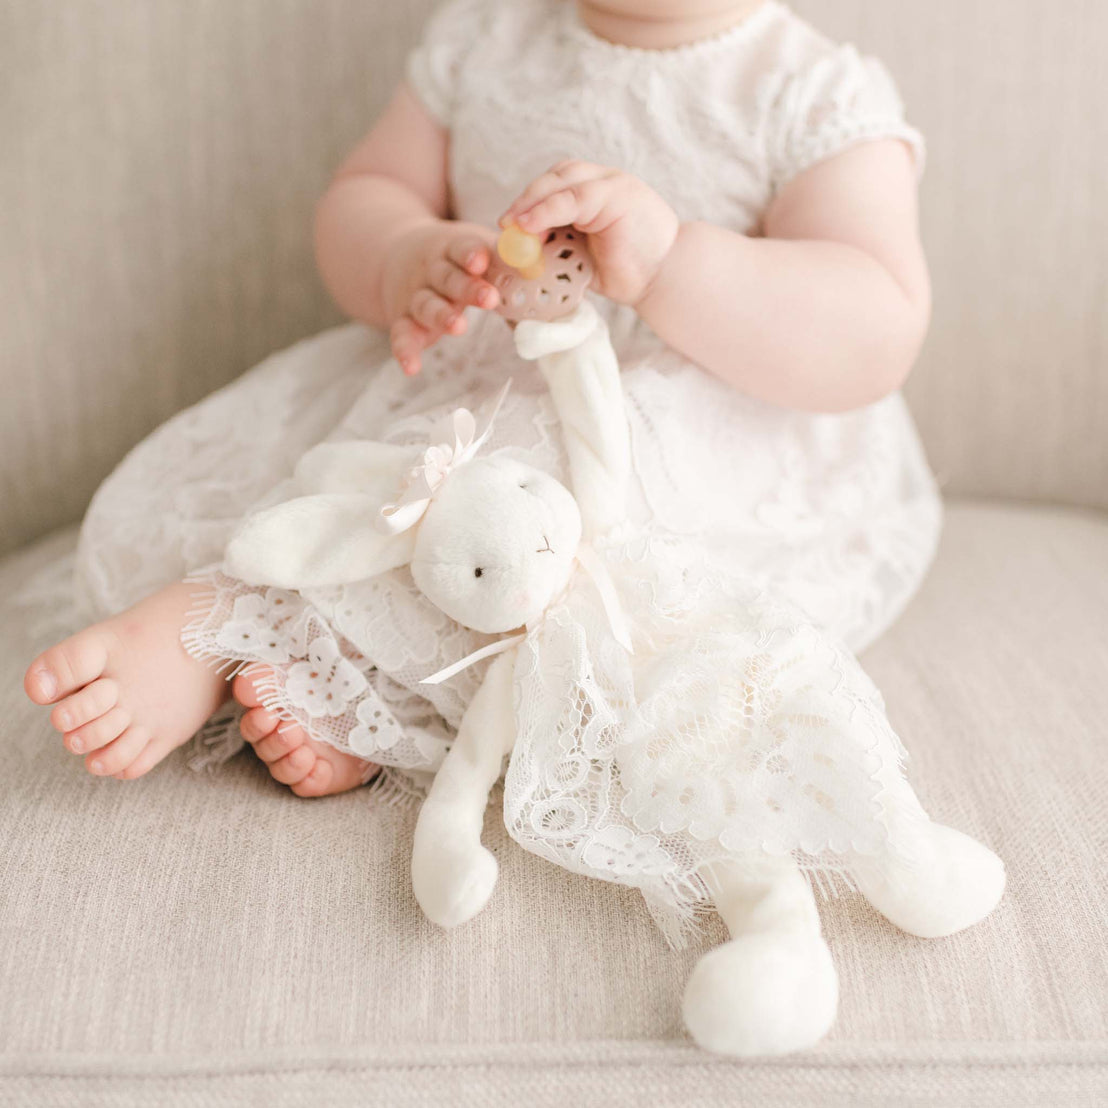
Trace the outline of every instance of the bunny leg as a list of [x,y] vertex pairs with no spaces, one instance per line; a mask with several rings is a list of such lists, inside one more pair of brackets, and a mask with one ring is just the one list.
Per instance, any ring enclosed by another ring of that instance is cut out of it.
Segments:
[[498,867],[495,858],[481,843],[481,832],[490,789],[500,775],[504,756],[512,749],[516,735],[512,692],[514,663],[514,651],[496,658],[467,710],[455,740],[435,778],[419,815],[414,837],[412,861],[412,879],[415,896],[427,918],[447,929],[468,921],[485,906],[497,881]]
[[706,1050],[738,1057],[784,1054],[808,1048],[824,1037],[835,1019],[838,1001],[838,976],[820,929],[820,922],[812,890],[792,857],[760,859],[750,865],[717,867],[709,879],[714,884],[717,909],[733,938],[702,957],[695,967],[685,989],[683,1004],[684,1022],[695,1041]]
[[929,821],[921,838],[922,861],[912,865],[891,862],[870,862],[856,868],[852,874],[861,892],[877,910],[902,930],[922,938],[944,937],[973,925],[989,914],[1000,900],[1006,883],[1005,868],[1000,858],[977,840],[953,828]]

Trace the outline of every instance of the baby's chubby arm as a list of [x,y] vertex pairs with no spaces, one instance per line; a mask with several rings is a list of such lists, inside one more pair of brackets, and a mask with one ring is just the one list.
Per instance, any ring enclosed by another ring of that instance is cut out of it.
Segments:
[[633,307],[662,339],[732,385],[767,402],[804,410],[845,411],[875,402],[901,386],[919,352],[930,318],[930,283],[919,238],[915,177],[908,146],[891,138],[863,143],[820,163],[796,177],[779,192],[765,214],[760,239],[701,222],[680,223],[668,204],[644,183],[619,171],[579,162],[563,162],[531,184],[502,217],[536,233],[569,222],[588,234],[598,270],[598,290]]
[[467,325],[462,312],[468,304],[493,309],[500,300],[496,289],[484,279],[495,238],[490,229],[448,219],[447,134],[405,84],[401,84],[379,121],[343,163],[317,207],[315,226],[316,257],[322,278],[338,304],[354,318],[389,330],[393,352],[407,374],[419,372],[421,352],[445,334],[461,334]]

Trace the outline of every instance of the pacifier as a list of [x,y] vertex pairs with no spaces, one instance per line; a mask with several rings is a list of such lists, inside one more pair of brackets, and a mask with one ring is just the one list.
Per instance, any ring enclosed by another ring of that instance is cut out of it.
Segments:
[[587,235],[570,226],[553,229],[538,235],[525,231],[516,224],[510,224],[498,237],[495,254],[485,276],[498,290],[501,302],[496,311],[509,321],[516,322],[531,319],[549,322],[573,312],[581,302],[594,274],[594,267],[587,246]]

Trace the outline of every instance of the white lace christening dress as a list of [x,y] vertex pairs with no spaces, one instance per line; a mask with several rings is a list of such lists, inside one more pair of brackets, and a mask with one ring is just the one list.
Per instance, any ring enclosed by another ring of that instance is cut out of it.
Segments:
[[[491,226],[520,189],[556,161],[573,157],[619,167],[648,181],[685,220],[706,220],[752,235],[775,192],[803,169],[864,139],[896,136],[911,146],[922,168],[923,139],[905,123],[897,90],[879,62],[827,41],[781,3],[768,0],[737,27],[697,44],[664,51],[630,49],[600,40],[579,23],[572,0],[451,0],[438,13],[408,63],[407,79],[426,107],[450,132],[452,201],[457,217]],[[815,415],[776,408],[744,396],[665,346],[632,312],[598,299],[621,364],[643,525],[691,549],[712,551],[750,583],[858,651],[890,624],[919,584],[933,554],[940,523],[939,498],[901,396],[843,415]],[[567,481],[566,461],[553,408],[536,367],[518,358],[504,320],[471,309],[468,334],[439,342],[416,379],[406,378],[389,354],[387,336],[359,324],[338,328],[283,351],[161,427],[133,451],[99,490],[85,519],[78,556],[78,587],[91,616],[115,612],[169,582],[218,564],[231,531],[249,508],[289,496],[286,481],[301,453],[320,441],[359,438],[426,445],[430,428],[459,404],[477,408],[510,374],[514,382],[485,451],[504,450]],[[234,665],[254,661],[274,668],[267,702],[323,742],[404,772],[436,768],[484,668],[474,665],[436,686],[422,680],[491,641],[448,620],[417,592],[405,568],[365,582],[310,593],[249,588],[215,571],[189,634],[189,648]],[[238,746],[233,720],[206,736],[221,757]]]

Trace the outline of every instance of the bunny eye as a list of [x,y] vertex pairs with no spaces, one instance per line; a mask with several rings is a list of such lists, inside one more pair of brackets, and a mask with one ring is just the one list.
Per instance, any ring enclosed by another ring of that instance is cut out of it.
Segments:
[[483,569],[481,567],[477,567],[474,571],[474,577],[478,578],[482,577],[483,573]]

